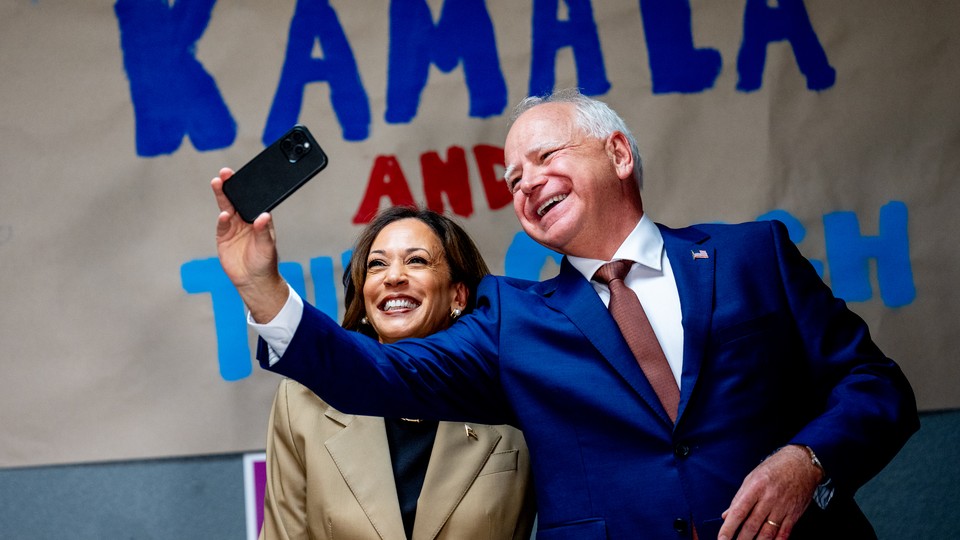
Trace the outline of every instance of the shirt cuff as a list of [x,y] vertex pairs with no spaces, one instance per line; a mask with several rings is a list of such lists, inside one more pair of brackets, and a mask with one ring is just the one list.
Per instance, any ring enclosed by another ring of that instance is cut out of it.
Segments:
[[818,457],[810,446],[802,445],[808,453],[813,464],[823,472],[824,479],[816,488],[813,495],[813,499],[816,505],[822,510],[826,510],[828,505],[834,494],[834,487],[831,478],[828,477]]
[[269,365],[273,366],[284,354],[302,318],[304,306],[303,301],[288,283],[289,292],[287,300],[280,312],[270,321],[264,324],[255,323],[248,310],[247,317],[247,324],[267,343],[269,356]]
[[834,487],[831,479],[827,478],[826,480],[816,487],[813,497],[815,503],[821,510],[826,510],[828,505],[834,494]]

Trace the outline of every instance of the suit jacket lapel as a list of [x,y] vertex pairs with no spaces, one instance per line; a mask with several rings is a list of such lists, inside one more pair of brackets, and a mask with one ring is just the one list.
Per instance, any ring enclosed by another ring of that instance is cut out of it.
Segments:
[[343,425],[343,429],[325,442],[326,447],[342,476],[373,526],[385,540],[405,537],[394,480],[384,422],[379,418],[349,415],[332,409],[325,414],[330,419]]
[[664,240],[665,248],[673,270],[679,293],[684,334],[683,361],[681,380],[681,392],[678,415],[678,423],[698,381],[701,366],[704,360],[712,317],[715,294],[715,262],[717,255],[716,249],[708,243],[709,235],[695,228],[689,228],[674,230],[658,225]]
[[551,307],[565,314],[622,377],[642,398],[665,424],[673,425],[652,387],[647,380],[622,336],[618,326],[589,282],[564,258],[561,264],[561,269],[556,281],[556,293],[545,296],[545,302]]
[[480,472],[502,436],[494,427],[469,423],[471,431],[476,437],[470,436],[464,424],[452,422],[440,422],[418,505],[413,534],[413,540],[433,540],[446,522]]

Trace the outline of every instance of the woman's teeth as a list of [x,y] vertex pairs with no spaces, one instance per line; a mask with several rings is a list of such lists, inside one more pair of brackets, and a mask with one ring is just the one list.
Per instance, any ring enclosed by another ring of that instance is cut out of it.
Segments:
[[415,308],[419,306],[419,304],[409,299],[392,299],[385,302],[383,309],[385,311],[397,310],[402,309],[411,309]]

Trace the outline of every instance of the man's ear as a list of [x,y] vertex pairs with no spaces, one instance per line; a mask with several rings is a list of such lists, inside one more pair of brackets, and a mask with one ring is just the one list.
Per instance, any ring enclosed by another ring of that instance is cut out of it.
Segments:
[[632,178],[634,171],[634,158],[631,147],[626,135],[619,131],[615,131],[606,139],[606,149],[617,172],[618,177],[622,180]]

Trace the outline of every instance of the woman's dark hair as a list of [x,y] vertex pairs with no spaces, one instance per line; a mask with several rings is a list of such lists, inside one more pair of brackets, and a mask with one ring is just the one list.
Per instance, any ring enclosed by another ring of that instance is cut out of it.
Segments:
[[362,293],[366,278],[366,264],[373,242],[381,231],[391,223],[405,219],[416,219],[424,223],[437,235],[443,250],[443,254],[451,273],[450,278],[452,282],[465,284],[468,290],[468,300],[463,312],[468,313],[475,305],[476,288],[483,276],[489,274],[489,270],[478,248],[468,234],[451,219],[434,211],[413,206],[394,206],[379,212],[360,234],[354,248],[353,253],[343,275],[345,314],[341,325],[345,328],[358,331],[376,339],[377,336],[372,327],[361,323],[361,319],[365,316],[365,307]]

